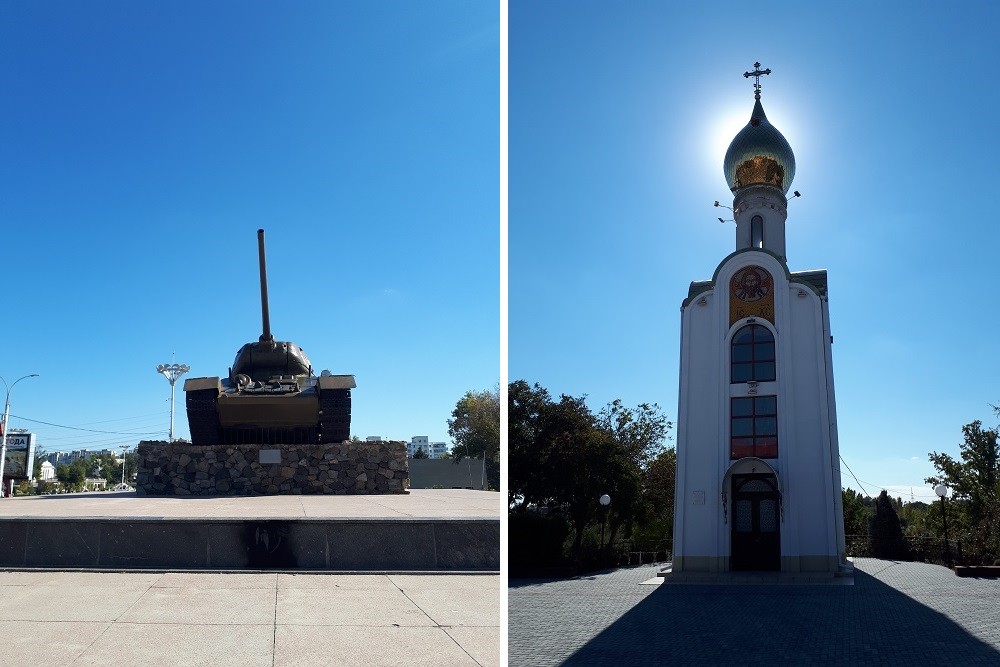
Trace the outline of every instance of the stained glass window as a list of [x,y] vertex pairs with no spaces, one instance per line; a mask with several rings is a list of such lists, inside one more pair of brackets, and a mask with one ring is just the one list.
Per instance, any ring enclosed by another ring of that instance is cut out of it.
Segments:
[[751,396],[731,398],[731,460],[752,456],[760,458],[775,458],[778,454],[777,438],[778,432],[776,396]]
[[731,383],[741,383],[751,381],[766,382],[776,380],[775,355],[775,343],[774,336],[767,327],[756,324],[750,324],[737,331],[732,340],[731,347]]

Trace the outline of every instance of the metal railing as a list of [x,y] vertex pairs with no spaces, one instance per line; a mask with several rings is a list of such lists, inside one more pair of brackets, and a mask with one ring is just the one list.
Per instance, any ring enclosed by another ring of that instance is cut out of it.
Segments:
[[848,556],[887,558],[895,560],[916,561],[944,564],[949,566],[965,564],[966,556],[963,552],[962,541],[950,539],[946,541],[942,538],[923,536],[908,536],[886,539],[870,535],[846,535],[846,552]]
[[672,559],[672,540],[665,539],[654,541],[643,541],[623,540],[615,542],[607,547],[610,559],[618,565],[636,565],[668,561]]

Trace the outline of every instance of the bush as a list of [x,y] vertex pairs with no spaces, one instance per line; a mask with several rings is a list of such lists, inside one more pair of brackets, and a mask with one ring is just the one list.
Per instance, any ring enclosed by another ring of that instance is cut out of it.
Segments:
[[566,519],[559,515],[545,515],[532,511],[509,513],[508,530],[508,548],[509,568],[512,573],[530,572],[564,564],[563,546],[570,532],[569,525]]

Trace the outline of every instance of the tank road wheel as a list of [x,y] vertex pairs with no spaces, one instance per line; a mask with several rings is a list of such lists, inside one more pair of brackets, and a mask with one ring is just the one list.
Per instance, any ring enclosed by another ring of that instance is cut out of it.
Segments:
[[320,405],[320,440],[321,444],[340,443],[350,439],[351,403],[350,389],[326,389],[320,391],[319,401]]
[[192,445],[212,445],[219,444],[220,438],[220,426],[218,414],[216,408],[219,394],[217,389],[186,391],[186,404]]

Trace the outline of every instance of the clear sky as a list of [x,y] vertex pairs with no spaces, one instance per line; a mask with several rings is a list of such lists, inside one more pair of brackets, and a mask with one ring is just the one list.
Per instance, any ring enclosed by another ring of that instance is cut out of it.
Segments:
[[936,498],[922,479],[934,472],[926,454],[934,449],[958,456],[962,425],[977,419],[991,426],[998,422],[988,403],[1000,403],[1000,356],[997,352],[1000,226],[992,213],[1000,177],[1000,124],[997,120],[1000,6],[993,3],[788,3],[536,2],[512,0],[509,12],[509,238],[510,378],[538,382],[553,393],[586,394],[593,410],[618,397],[628,404],[657,401],[672,420],[677,411],[680,305],[691,281],[707,279],[735,246],[734,223],[719,224],[713,202],[733,203],[721,169],[728,142],[748,122],[753,103],[752,83],[741,76],[757,60],[774,73],[762,80],[764,109],[795,151],[797,167],[787,225],[787,255],[790,270],[828,269],[841,455],[860,482],[842,467],[844,485],[873,494],[886,487],[895,495],[929,501]]
[[[0,3],[0,227],[5,276],[0,307],[0,373],[9,381],[34,372],[13,391],[11,427],[32,429],[46,451],[118,446],[168,434],[169,385],[154,367],[173,358],[192,367],[188,377],[226,375],[238,348],[261,334],[256,229],[266,229],[271,325],[275,337],[303,346],[316,370],[355,374],[352,433],[408,440],[414,434],[448,442],[446,419],[465,390],[492,388],[499,376],[499,7],[493,3],[457,1],[172,1],[168,2],[11,0]],[[188,434],[181,386],[177,385],[176,436]]]

